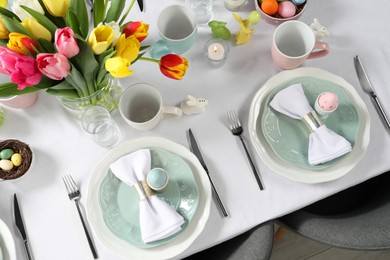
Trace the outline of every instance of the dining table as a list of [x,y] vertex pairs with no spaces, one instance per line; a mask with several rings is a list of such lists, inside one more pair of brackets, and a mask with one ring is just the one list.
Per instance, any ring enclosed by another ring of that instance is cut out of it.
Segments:
[[[390,23],[390,2],[385,0],[370,2],[329,0],[325,1],[307,0],[307,7],[299,20],[309,25],[316,19],[331,33],[322,40],[330,45],[330,54],[320,58],[306,60],[301,68],[317,68],[341,77],[353,87],[366,106],[369,116],[368,134],[369,142],[360,159],[349,172],[333,180],[314,183],[306,183],[288,178],[270,168],[259,155],[252,142],[249,129],[249,115],[253,98],[269,79],[284,71],[274,64],[271,55],[272,36],[277,27],[263,20],[251,26],[254,31],[250,40],[245,44],[237,45],[234,38],[240,27],[230,10],[225,9],[222,0],[213,0],[213,20],[224,21],[233,35],[229,41],[230,49],[224,64],[218,67],[210,65],[206,57],[204,48],[207,41],[213,37],[209,25],[199,25],[194,45],[186,52],[180,55],[188,59],[189,67],[182,80],[173,80],[162,75],[155,63],[139,61],[131,65],[134,75],[120,80],[124,90],[135,83],[148,83],[161,93],[164,104],[178,106],[189,95],[208,100],[204,112],[190,115],[184,114],[179,118],[164,119],[152,130],[140,131],[129,126],[117,110],[111,114],[122,133],[115,147],[103,147],[95,143],[81,127],[80,120],[62,106],[56,97],[40,91],[36,103],[29,108],[19,109],[1,105],[5,118],[0,128],[0,140],[18,139],[29,145],[33,152],[33,162],[28,172],[21,179],[0,182],[0,218],[10,228],[15,242],[17,259],[26,259],[23,243],[13,218],[13,195],[17,194],[32,251],[35,258],[41,260],[93,259],[75,206],[69,199],[62,179],[62,175],[71,174],[79,186],[82,196],[80,200],[84,214],[87,210],[87,197],[91,175],[99,163],[111,150],[125,142],[142,138],[163,138],[189,149],[187,130],[191,129],[195,136],[216,189],[229,215],[224,217],[213,195],[209,215],[202,231],[188,247],[172,256],[173,259],[181,259],[235,237],[264,222],[283,216],[390,170],[390,141],[389,134],[369,97],[361,88],[354,67],[353,59],[357,54],[362,61],[385,111],[390,114],[390,73],[390,35],[388,27]],[[149,34],[144,44],[152,44],[159,39],[156,18],[164,7],[175,4],[186,5],[184,0],[145,0],[143,13],[134,5],[127,19],[134,21],[139,20],[150,25]],[[243,137],[265,189],[260,190],[239,138],[230,132],[227,113],[230,109],[236,112],[244,129]],[[100,259],[119,260],[127,258],[105,246],[96,234],[94,227],[87,221]],[[255,1],[249,0],[236,12],[245,20],[250,12],[256,10]]]

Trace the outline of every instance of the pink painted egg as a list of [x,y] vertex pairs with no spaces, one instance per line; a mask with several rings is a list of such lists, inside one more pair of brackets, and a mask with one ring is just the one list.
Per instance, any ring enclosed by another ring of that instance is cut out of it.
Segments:
[[278,9],[278,13],[281,17],[285,18],[289,18],[295,15],[296,11],[296,7],[292,2],[288,1],[284,1],[280,3],[279,4]]
[[331,92],[325,92],[321,94],[320,95],[318,98],[318,104],[321,108],[322,109],[326,111],[333,111],[337,108],[338,104],[338,99],[337,95]]

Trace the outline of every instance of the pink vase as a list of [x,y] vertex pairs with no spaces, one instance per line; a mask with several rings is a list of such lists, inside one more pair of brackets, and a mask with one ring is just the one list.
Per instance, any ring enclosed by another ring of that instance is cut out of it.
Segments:
[[38,92],[27,93],[29,94],[18,95],[14,96],[5,98],[0,98],[0,103],[5,105],[9,107],[18,108],[27,108],[31,106],[35,103],[38,96]]

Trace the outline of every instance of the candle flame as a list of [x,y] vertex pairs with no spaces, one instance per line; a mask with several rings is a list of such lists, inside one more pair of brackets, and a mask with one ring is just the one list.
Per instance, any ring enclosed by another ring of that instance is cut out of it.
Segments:
[[216,53],[218,50],[217,46],[214,45],[213,47],[213,51]]

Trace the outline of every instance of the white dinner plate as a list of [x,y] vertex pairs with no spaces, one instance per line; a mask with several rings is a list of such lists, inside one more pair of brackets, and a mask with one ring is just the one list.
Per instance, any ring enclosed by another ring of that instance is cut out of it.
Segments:
[[11,232],[7,225],[0,219],[0,259],[3,260],[16,260],[16,252],[15,243]]
[[[352,86],[342,78],[338,76],[321,69],[303,67],[296,69],[283,71],[272,77],[259,89],[252,101],[249,114],[249,132],[251,141],[262,160],[275,172],[295,181],[310,183],[319,183],[334,180],[343,176],[352,170],[364,155],[369,144],[370,126],[370,118],[365,104]],[[264,111],[269,111],[269,96],[275,94],[275,90],[280,89],[293,83],[297,83],[301,79],[305,79],[312,84],[317,81],[323,84],[329,81],[329,85],[336,86],[342,89],[348,97],[349,105],[353,106],[355,110],[353,112],[358,116],[358,129],[355,129],[352,151],[344,156],[324,165],[310,167],[293,159],[297,157],[297,151],[288,147],[283,152],[283,156],[275,150],[274,144],[270,143],[268,134],[264,128]]]
[[[166,139],[157,137],[146,137],[142,138],[129,140],[113,148],[98,164],[90,177],[87,196],[87,216],[91,225],[101,242],[109,249],[115,253],[129,259],[166,259],[171,258],[181,253],[190,246],[203,230],[210,214],[211,194],[211,188],[209,180],[206,173],[197,158],[185,147]],[[134,244],[119,237],[107,226],[99,199],[99,188],[109,171],[110,165],[119,158],[127,154],[142,148],[150,148],[153,147],[158,147],[181,157],[188,165],[191,169],[199,192],[198,204],[196,210],[188,224],[181,233],[174,240],[153,247],[147,248],[139,247]]]

